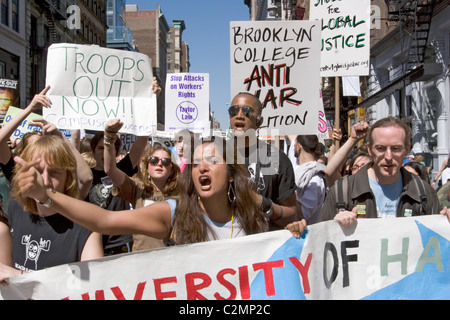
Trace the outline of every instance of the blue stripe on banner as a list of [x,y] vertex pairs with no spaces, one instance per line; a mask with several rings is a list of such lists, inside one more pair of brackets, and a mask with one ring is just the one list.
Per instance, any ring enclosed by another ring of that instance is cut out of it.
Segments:
[[416,221],[422,240],[424,250],[418,261],[415,272],[407,276],[401,280],[370,295],[364,298],[377,300],[382,299],[421,300],[450,299],[450,291],[448,290],[450,283],[450,241],[436,233],[422,224]]
[[306,229],[305,231],[299,239],[292,237],[283,244],[280,248],[275,251],[273,255],[268,261],[276,261],[283,260],[284,264],[284,268],[272,268],[273,280],[275,287],[276,296],[267,296],[264,271],[260,271],[255,278],[251,285],[251,299],[260,300],[306,300],[303,290],[300,275],[297,269],[289,259],[289,257],[293,257],[300,258],[308,232]]

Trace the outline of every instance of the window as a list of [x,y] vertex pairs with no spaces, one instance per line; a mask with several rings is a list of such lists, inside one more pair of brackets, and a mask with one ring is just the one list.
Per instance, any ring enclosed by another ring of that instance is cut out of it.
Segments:
[[19,6],[18,0],[11,0],[12,7],[11,10],[12,29],[17,32],[19,31],[19,10],[18,6]]
[[0,77],[2,78],[6,77],[6,63],[2,61],[0,61]]
[[10,0],[1,0],[1,23],[7,26],[9,26],[9,5],[8,1]]

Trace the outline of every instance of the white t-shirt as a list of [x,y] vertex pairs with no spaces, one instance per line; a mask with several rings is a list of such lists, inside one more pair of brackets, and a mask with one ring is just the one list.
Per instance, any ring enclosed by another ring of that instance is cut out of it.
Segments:
[[441,175],[442,183],[442,185],[446,184],[450,179],[450,168],[448,167],[444,169]]
[[[206,221],[213,231],[208,230],[207,241],[217,240],[222,239],[236,238],[237,237],[245,236],[246,234],[240,223],[239,219],[235,218],[231,221],[224,223],[218,223],[212,220],[209,217],[205,216],[204,217]],[[176,200],[172,199],[165,200],[169,203],[171,208],[172,220],[173,221],[177,204]],[[214,232],[216,236],[212,233]]]

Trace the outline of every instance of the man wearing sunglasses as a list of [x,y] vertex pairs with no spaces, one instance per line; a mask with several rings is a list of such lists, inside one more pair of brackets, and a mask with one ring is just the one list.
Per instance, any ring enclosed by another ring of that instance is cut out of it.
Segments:
[[295,221],[300,220],[301,216],[297,203],[295,195],[295,179],[292,165],[289,159],[285,153],[274,146],[261,140],[257,139],[257,129],[261,126],[263,119],[261,115],[262,109],[261,102],[253,95],[249,93],[239,93],[233,99],[229,109],[230,125],[238,152],[238,160],[247,167],[252,178],[257,186],[258,202],[261,203],[261,209],[271,221],[271,229],[279,229],[280,226],[285,226],[289,223]]
[[[319,216],[319,221],[330,220],[334,219],[343,226],[350,226],[354,224],[357,218],[389,218],[413,216],[439,213],[440,207],[436,192],[430,185],[406,170],[402,166],[404,157],[409,153],[411,145],[411,128],[403,122],[392,117],[388,117],[379,120],[369,128],[368,139],[368,150],[373,160],[373,164],[367,164],[352,175],[338,179],[329,191]],[[440,213],[450,217],[446,210]],[[340,188],[341,192],[336,192],[336,188]],[[345,181],[348,186],[344,189]]]

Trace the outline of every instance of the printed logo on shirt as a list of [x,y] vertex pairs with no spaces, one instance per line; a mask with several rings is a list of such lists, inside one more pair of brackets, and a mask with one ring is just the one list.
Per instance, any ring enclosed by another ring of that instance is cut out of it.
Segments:
[[262,171],[260,170],[258,181],[254,181],[256,180],[256,163],[250,163],[248,167],[248,171],[250,175],[251,180],[253,180],[256,184],[257,182],[257,192],[259,192],[265,189],[265,184]]
[[[25,256],[24,267],[28,269],[34,270],[38,270],[38,261],[42,251],[48,252],[50,248],[51,244],[51,240],[43,240],[41,237],[39,241],[31,240],[31,235],[24,235],[21,242],[25,247]],[[30,264],[34,266],[32,269],[29,265]]]

